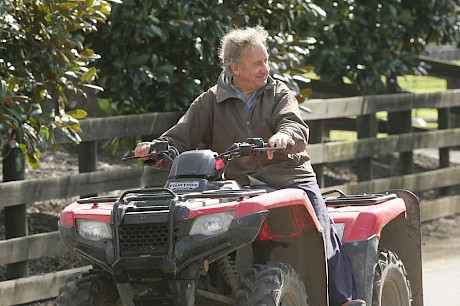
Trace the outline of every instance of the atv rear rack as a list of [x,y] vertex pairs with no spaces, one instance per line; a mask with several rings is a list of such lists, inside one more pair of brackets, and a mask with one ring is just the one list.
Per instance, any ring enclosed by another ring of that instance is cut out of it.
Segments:
[[346,195],[341,193],[341,196],[337,197],[325,198],[325,202],[327,206],[337,207],[338,206],[363,206],[380,204],[389,200],[397,198],[396,194],[391,193],[385,194],[373,194],[351,195]]

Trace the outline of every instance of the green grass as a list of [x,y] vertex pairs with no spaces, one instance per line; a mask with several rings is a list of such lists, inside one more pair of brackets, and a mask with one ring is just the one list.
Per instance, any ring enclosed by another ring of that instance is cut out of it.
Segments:
[[418,93],[429,93],[443,91],[447,90],[447,81],[443,79],[438,78],[429,76],[417,76],[410,75],[402,77],[398,77],[397,80],[400,87],[409,92]]
[[[428,76],[416,76],[411,75],[398,78],[398,84],[406,91],[414,93],[428,93],[444,91],[447,89],[447,84],[446,80]],[[412,117],[418,120],[413,123],[416,126],[437,129],[437,109],[414,109],[412,112]],[[345,131],[331,130],[329,136],[331,141],[348,141],[357,139],[357,132]],[[387,112],[380,112],[376,114],[378,119],[387,119]],[[386,137],[386,134],[379,134],[378,137]]]
[[[406,75],[408,76],[398,77],[397,79],[399,86],[404,90],[411,93],[428,93],[441,92],[447,90],[447,82],[446,80],[430,76],[424,76]],[[437,127],[437,109],[416,109],[412,111],[412,117],[417,120],[413,122],[414,126],[418,126],[436,129]],[[331,130],[329,136],[331,141],[342,141],[357,140],[357,132]],[[376,114],[378,119],[387,119],[387,112],[380,112]],[[306,78],[319,79],[317,75],[312,72],[305,75]],[[378,137],[386,137],[386,134],[379,134]],[[460,65],[460,61],[455,61],[453,62]]]

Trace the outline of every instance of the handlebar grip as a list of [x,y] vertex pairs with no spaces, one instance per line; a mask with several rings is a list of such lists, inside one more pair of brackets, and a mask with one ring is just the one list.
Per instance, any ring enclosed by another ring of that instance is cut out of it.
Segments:
[[169,143],[166,141],[153,141],[150,146],[149,152],[167,152],[169,148]]

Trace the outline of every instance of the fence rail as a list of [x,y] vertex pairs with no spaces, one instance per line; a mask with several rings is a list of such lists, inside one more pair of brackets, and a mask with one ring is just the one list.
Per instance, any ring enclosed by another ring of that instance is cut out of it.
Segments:
[[[371,137],[350,141],[309,144],[308,150],[315,166],[325,165],[331,163],[364,159],[398,152],[402,154],[411,153],[415,150],[428,148],[439,150],[441,156],[453,148],[460,146],[460,126],[458,122],[460,103],[460,89],[454,89],[442,93],[430,94],[406,94],[312,100],[305,103],[312,112],[303,112],[303,119],[312,126],[323,128],[320,133],[328,133],[327,121],[333,119],[350,118],[355,119],[364,116],[374,117],[377,112],[399,113],[418,108],[433,108],[443,115],[447,110],[447,116],[439,116],[438,124],[441,129],[415,132],[394,132],[383,138]],[[124,169],[105,171],[96,171],[65,176],[41,179],[7,182],[0,184],[0,208],[58,198],[67,198],[84,194],[101,193],[132,188],[163,185],[167,174],[144,167],[132,167]],[[437,169],[420,173],[401,173],[397,176],[377,179],[373,178],[337,186],[323,186],[323,191],[339,188],[348,194],[378,192],[394,189],[408,189],[416,192],[460,186],[460,167],[449,162]],[[145,135],[158,135],[175,123],[180,114],[174,113],[154,113],[119,117],[88,119],[81,122],[83,133],[82,148],[108,138]],[[0,305],[11,305],[31,302],[56,296],[59,288],[68,276],[83,271],[88,267],[82,267],[48,274],[0,282]],[[66,252],[57,232],[47,233],[0,241],[0,264],[7,264],[60,254]],[[455,195],[422,203],[422,221],[460,212],[460,196]],[[85,150],[79,150],[79,154],[85,155]]]

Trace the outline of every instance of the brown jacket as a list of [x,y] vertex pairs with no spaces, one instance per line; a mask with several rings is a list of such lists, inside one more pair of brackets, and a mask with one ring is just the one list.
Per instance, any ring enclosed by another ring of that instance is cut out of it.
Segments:
[[311,165],[309,157],[305,150],[308,141],[309,129],[301,117],[297,101],[292,91],[283,83],[269,78],[266,86],[257,91],[254,103],[247,119],[245,102],[236,97],[232,88],[225,82],[224,74],[221,74],[216,85],[196,98],[187,111],[177,124],[164,133],[160,138],[167,141],[181,152],[199,148],[208,148],[218,153],[222,153],[235,142],[242,142],[251,137],[261,137],[266,142],[275,133],[282,132],[293,138],[296,142],[295,147],[301,151],[294,154],[288,154],[281,152],[275,152],[273,159],[269,160],[265,155],[257,160],[252,157],[242,157],[232,160],[227,168],[225,178],[235,180],[243,186],[249,185],[248,173],[274,187],[284,187],[298,182],[315,181],[316,177]]

